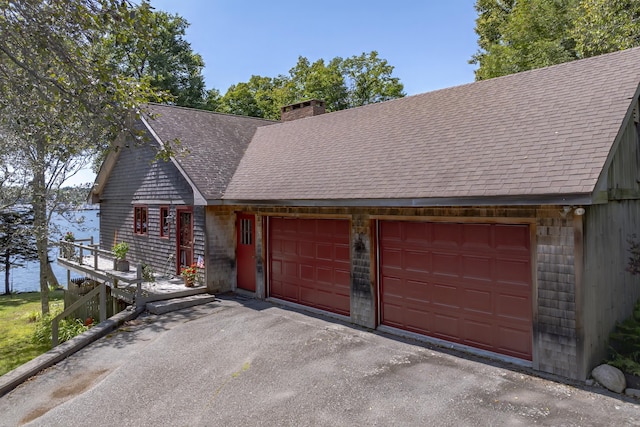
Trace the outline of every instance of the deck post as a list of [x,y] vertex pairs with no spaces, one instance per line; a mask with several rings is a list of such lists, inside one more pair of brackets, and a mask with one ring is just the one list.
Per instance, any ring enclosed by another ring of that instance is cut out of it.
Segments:
[[[118,311],[118,299],[115,297],[113,297],[113,292],[112,295],[112,306],[113,312],[115,315]],[[106,286],[106,281],[105,284]]]
[[141,303],[142,291],[141,287],[142,285],[142,264],[138,262],[136,270],[136,291],[135,302],[136,308],[139,308]]
[[53,318],[55,319],[52,319],[52,347],[56,347],[58,345],[59,337],[58,339],[58,334],[59,322],[57,318]]
[[106,305],[106,284],[103,282],[100,283],[99,310],[99,314],[100,322],[104,322],[106,319],[107,312]]

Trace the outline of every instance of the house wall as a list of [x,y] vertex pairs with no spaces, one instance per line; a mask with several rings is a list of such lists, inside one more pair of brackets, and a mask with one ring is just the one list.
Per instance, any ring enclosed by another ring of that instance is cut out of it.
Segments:
[[640,187],[637,178],[640,168],[638,164],[638,135],[632,119],[626,127],[607,173],[608,203],[586,207],[586,212],[583,217],[584,227],[584,273],[581,287],[583,312],[581,316],[584,325],[583,366],[582,376],[587,376],[592,368],[607,357],[608,336],[613,330],[617,321],[621,321],[630,316],[634,305],[640,297],[640,276],[635,276],[626,271],[629,255],[628,239],[635,234],[640,235],[640,201],[638,197]]
[[[155,151],[148,145],[130,148],[121,148],[117,161],[100,194],[100,244],[103,249],[110,250],[117,238],[118,242],[126,241],[131,245],[127,258],[134,263],[143,263],[151,265],[156,273],[175,273],[176,233],[175,219],[171,224],[169,238],[160,238],[160,206],[169,206],[171,215],[176,218],[176,206],[193,205],[193,190],[172,162],[155,161]],[[204,223],[204,207],[195,207],[194,212],[194,259],[205,254]],[[134,205],[148,206],[148,235],[134,235],[133,230]]]
[[350,218],[351,228],[351,322],[369,328],[375,328],[378,324],[377,313],[376,240],[376,220],[395,219],[423,221],[438,220],[484,222],[510,222],[530,224],[532,252],[533,303],[533,367],[542,371],[574,378],[579,377],[577,355],[576,276],[574,272],[575,220],[571,213],[563,216],[562,209],[555,206],[523,207],[413,208],[355,208],[265,207],[236,206],[232,207],[207,207],[208,259],[212,266],[208,279],[220,291],[235,290],[236,282],[235,247],[235,212],[252,212],[256,214],[256,254],[258,261],[256,271],[257,283],[256,298],[266,297],[266,244],[263,225],[267,216],[321,216]]
[[236,289],[236,267],[235,250],[236,246],[235,223],[235,213],[233,208],[225,207],[207,206],[206,211],[206,257],[207,273],[206,282],[210,292],[217,293],[228,292]]
[[535,244],[537,284],[537,320],[534,313],[534,336],[537,336],[538,344],[534,349],[534,363],[537,359],[536,369],[571,378],[578,378],[577,356],[576,301],[574,222],[572,214],[562,215],[560,206],[538,210],[537,215],[536,240]]

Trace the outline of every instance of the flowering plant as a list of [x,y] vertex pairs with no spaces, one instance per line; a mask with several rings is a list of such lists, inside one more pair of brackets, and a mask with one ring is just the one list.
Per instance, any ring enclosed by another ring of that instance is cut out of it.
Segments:
[[73,233],[74,232],[69,231],[64,235],[63,239],[68,242],[72,242],[75,241],[75,237]]
[[197,273],[197,267],[195,263],[188,267],[183,267],[181,270],[181,276],[185,278],[187,281],[191,281],[191,282],[195,281],[195,280]]

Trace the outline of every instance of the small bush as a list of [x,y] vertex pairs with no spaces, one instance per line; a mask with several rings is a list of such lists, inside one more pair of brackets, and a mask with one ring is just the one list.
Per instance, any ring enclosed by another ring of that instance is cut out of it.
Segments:
[[41,316],[41,312],[37,311],[34,310],[29,312],[24,315],[23,314],[23,319],[30,323],[34,323],[38,321],[39,320]]
[[144,281],[147,282],[155,282],[154,270],[151,266],[147,264],[143,264],[142,267],[142,276]]
[[79,319],[72,318],[68,319],[64,319],[59,322],[59,343],[63,343],[88,330],[91,326],[85,326],[84,322]]
[[[34,343],[45,345],[51,345],[52,341],[52,319],[63,311],[61,307],[58,306],[51,310],[49,314],[42,316],[39,312],[36,321],[36,325],[33,337]],[[58,331],[58,339],[59,343],[65,342],[89,329],[91,325],[85,326],[83,320],[70,318],[60,320]]]
[[638,301],[634,308],[632,316],[617,324],[615,330],[609,335],[610,351],[610,359],[607,363],[618,368],[624,372],[640,376],[640,301]]

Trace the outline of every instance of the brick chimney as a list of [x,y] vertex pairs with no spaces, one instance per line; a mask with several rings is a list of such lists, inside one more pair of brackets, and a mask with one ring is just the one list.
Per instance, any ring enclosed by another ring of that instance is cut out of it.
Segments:
[[308,117],[316,116],[325,113],[325,105],[324,101],[313,99],[281,107],[281,120],[282,122],[295,120]]

